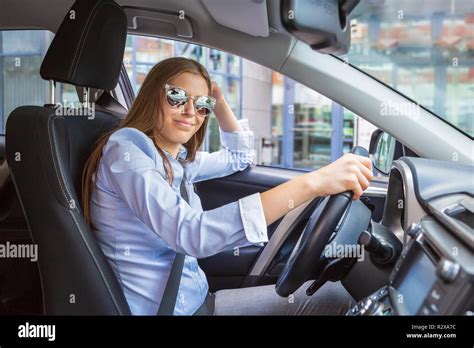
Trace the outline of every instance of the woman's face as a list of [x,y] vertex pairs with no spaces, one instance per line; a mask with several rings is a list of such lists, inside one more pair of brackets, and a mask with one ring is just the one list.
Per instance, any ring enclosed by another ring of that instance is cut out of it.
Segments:
[[[191,98],[183,107],[175,107],[170,105],[165,98],[163,102],[164,120],[164,127],[160,134],[161,145],[167,150],[176,155],[180,145],[186,143],[199,129],[206,118],[197,114],[194,108],[194,102]],[[208,87],[205,79],[201,76],[193,73],[186,72],[181,74],[177,77],[170,81],[170,85],[182,88],[191,97],[209,95]]]

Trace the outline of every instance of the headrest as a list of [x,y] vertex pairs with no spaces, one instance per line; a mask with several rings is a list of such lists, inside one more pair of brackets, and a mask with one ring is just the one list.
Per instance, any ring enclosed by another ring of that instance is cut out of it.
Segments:
[[66,83],[78,86],[109,90],[114,89],[118,82],[125,46],[127,31],[127,21],[126,16],[122,8],[112,0],[77,0],[68,12],[55,35],[40,68],[40,73],[43,79]]

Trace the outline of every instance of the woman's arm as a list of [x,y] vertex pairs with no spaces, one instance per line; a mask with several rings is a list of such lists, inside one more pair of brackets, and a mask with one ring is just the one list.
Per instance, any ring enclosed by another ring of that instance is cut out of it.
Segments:
[[225,99],[220,89],[217,84],[213,81],[212,86],[211,94],[216,100],[216,104],[214,108],[214,113],[217,120],[220,128],[224,131],[229,132],[238,132],[242,130],[231,108]]
[[222,93],[217,85],[213,82],[212,94],[217,100],[214,112],[216,118],[219,124],[221,142],[223,149],[209,153],[204,151],[197,151],[195,159],[193,163],[189,164],[190,170],[194,175],[191,179],[193,183],[223,177],[245,169],[253,163],[255,159],[254,140],[254,133],[250,130],[247,119],[237,119]]
[[267,226],[303,203],[318,196],[323,196],[332,195],[349,190],[354,191],[353,200],[358,199],[369,185],[369,183],[373,176],[372,171],[372,164],[369,158],[359,156],[348,153],[334,162],[318,170],[301,175],[287,182],[260,194]]
[[214,152],[198,151],[194,161],[188,164],[190,171],[194,176],[190,178],[192,182],[198,182],[223,177],[246,169],[253,163],[255,158],[254,141],[254,133],[248,128],[248,119],[240,119],[237,122],[242,131],[236,132],[227,132],[221,129],[220,132],[220,138],[223,149]]

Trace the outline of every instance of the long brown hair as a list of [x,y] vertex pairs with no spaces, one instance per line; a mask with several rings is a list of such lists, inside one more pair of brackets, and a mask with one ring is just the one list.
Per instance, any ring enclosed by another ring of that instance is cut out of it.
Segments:
[[[152,139],[160,155],[163,159],[163,166],[170,185],[172,185],[174,176],[171,164],[167,156],[159,146],[157,141],[164,125],[164,114],[162,106],[165,99],[164,85],[168,83],[176,77],[185,72],[192,73],[205,78],[210,94],[211,88],[211,81],[207,70],[199,63],[190,59],[178,57],[162,60],[152,68],[145,79],[141,88],[128,113],[126,118],[121,121],[117,127],[101,136],[86,163],[82,175],[82,205],[86,223],[91,225],[90,208],[90,199],[94,188],[92,178],[98,169],[103,149],[112,133],[119,129],[126,127],[136,128]],[[190,162],[194,161],[196,153],[204,141],[209,117],[206,117],[199,129],[184,146],[187,150],[187,156],[183,162]]]

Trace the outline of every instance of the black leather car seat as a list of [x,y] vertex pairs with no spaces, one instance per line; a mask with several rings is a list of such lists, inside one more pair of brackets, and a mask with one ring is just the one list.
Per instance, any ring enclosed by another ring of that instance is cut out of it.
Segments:
[[[95,117],[58,115],[55,107],[22,106],[13,111],[8,119],[6,127],[6,147],[7,159],[15,186],[21,202],[34,243],[38,245],[38,258],[43,294],[44,314],[55,315],[130,315],[130,310],[120,285],[101,250],[92,231],[84,221],[81,208],[81,178],[83,167],[99,136],[117,125],[120,119],[115,114],[95,111]],[[125,47],[127,24],[124,10],[112,0],[80,0],[73,5],[60,26],[43,61],[40,72],[44,79],[109,91],[117,85]]]

